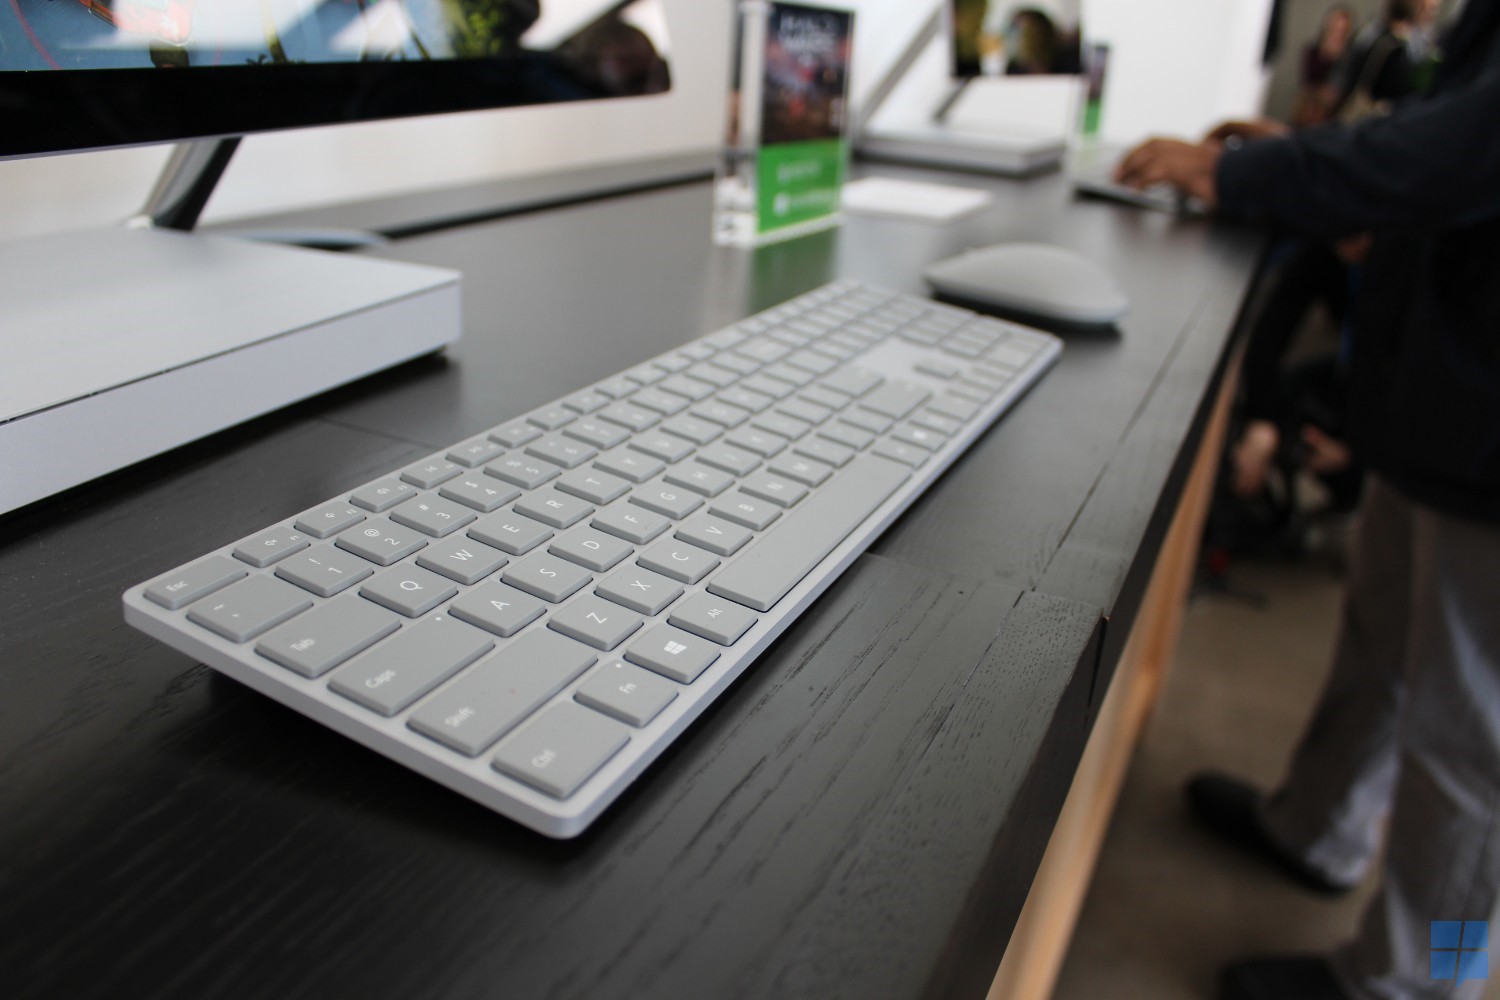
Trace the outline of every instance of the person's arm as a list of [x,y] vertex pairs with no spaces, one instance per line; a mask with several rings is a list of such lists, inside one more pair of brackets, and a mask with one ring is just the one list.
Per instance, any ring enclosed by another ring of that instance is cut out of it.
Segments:
[[1236,150],[1226,150],[1215,163],[1214,192],[1224,214],[1268,220],[1330,238],[1366,231],[1455,228],[1500,216],[1500,71],[1490,71],[1468,86],[1432,99],[1402,106],[1390,115],[1347,127],[1314,128],[1282,138],[1248,143]]

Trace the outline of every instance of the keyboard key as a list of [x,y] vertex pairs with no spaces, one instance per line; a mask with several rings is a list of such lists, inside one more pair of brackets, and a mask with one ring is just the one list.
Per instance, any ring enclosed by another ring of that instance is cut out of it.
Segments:
[[880,387],[859,401],[860,406],[893,419],[900,419],[905,417],[932,396],[931,391],[915,384],[904,382],[891,382]]
[[339,535],[335,542],[338,547],[382,566],[388,566],[428,545],[427,538],[415,531],[395,524],[386,518],[374,518]]
[[446,457],[451,461],[466,468],[474,468],[502,455],[505,450],[502,446],[487,437],[473,439],[456,446],[448,452]]
[[700,450],[697,457],[700,462],[740,476],[745,475],[759,466],[761,462],[754,454],[722,444],[718,444]]
[[595,589],[596,595],[645,615],[657,615],[685,592],[680,585],[671,579],[638,567],[627,567],[601,582]]
[[707,401],[692,408],[690,412],[692,416],[718,424],[726,428],[734,428],[746,421],[751,415],[749,411],[741,408],[716,401]]
[[712,643],[696,635],[665,625],[657,625],[644,633],[626,649],[625,659],[685,685],[691,683],[720,656],[720,650]]
[[329,545],[323,545],[282,562],[277,567],[275,575],[321,597],[331,597],[372,575],[375,570],[366,561]]
[[857,408],[850,408],[840,415],[839,420],[844,423],[878,434],[886,432],[895,423],[892,419],[875,413],[871,411]]
[[626,479],[634,483],[644,482],[662,471],[666,464],[660,460],[640,452],[629,449],[618,449],[602,456],[594,463],[594,467],[601,470]]
[[686,584],[695,584],[719,565],[720,561],[717,557],[702,549],[673,540],[667,540],[641,554],[637,561],[640,566]]
[[678,690],[669,680],[619,660],[612,660],[601,666],[575,691],[574,697],[578,702],[637,728],[645,726],[677,697]]
[[527,783],[556,798],[565,799],[629,742],[628,731],[621,723],[574,703],[562,703],[549,708],[502,743],[492,762],[496,770]]
[[754,530],[763,530],[780,516],[781,510],[778,505],[750,496],[739,490],[720,498],[711,504],[708,512]]
[[551,463],[528,456],[513,453],[505,458],[491,463],[483,468],[486,474],[523,489],[533,489],[559,476],[563,470]]
[[692,441],[699,445],[707,444],[718,438],[723,432],[723,428],[719,425],[693,417],[684,415],[672,419],[662,424],[661,430]]
[[563,400],[564,405],[583,414],[591,413],[609,404],[610,398],[599,393],[585,391],[571,395]]
[[509,561],[505,553],[466,536],[456,538],[428,548],[418,557],[417,564],[464,585],[471,585],[498,571]]
[[751,428],[743,428],[729,435],[725,440],[727,444],[752,452],[764,458],[772,457],[784,450],[789,442],[779,435]]
[[946,393],[938,399],[929,404],[928,409],[939,416],[965,422],[973,418],[982,408],[979,404],[951,393]]
[[608,570],[632,554],[634,550],[629,543],[591,528],[582,528],[568,534],[549,546],[549,552],[597,572]]
[[935,359],[917,363],[914,367],[917,372],[946,380],[956,378],[962,370],[959,365]]
[[328,686],[331,690],[385,717],[395,715],[492,648],[495,642],[483,632],[448,616],[438,615],[408,626],[392,637],[341,667],[332,676]]
[[762,373],[743,380],[740,384],[743,388],[779,399],[783,398],[795,390],[796,386],[792,383]]
[[798,442],[794,447],[795,453],[838,467],[844,467],[856,453],[852,448],[833,442],[821,437],[817,437]]
[[791,353],[787,346],[766,338],[756,338],[743,343],[733,349],[734,353],[761,363],[766,364],[777,362]]
[[683,488],[670,485],[663,480],[657,480],[636,489],[630,497],[630,503],[674,519],[680,519],[695,510],[703,504],[701,496]]
[[818,436],[825,439],[857,450],[861,450],[873,443],[876,438],[874,433],[841,421],[833,421],[818,430]]
[[683,523],[673,536],[722,556],[732,555],[747,543],[752,537],[751,531],[742,526],[704,514]]
[[464,467],[441,457],[435,457],[409,466],[400,473],[400,479],[422,489],[433,488],[460,474]]
[[502,580],[510,585],[551,603],[560,603],[593,580],[591,574],[574,564],[547,553],[534,553],[523,560],[511,564],[502,574]]
[[364,520],[367,516],[365,512],[340,501],[335,501],[302,513],[294,524],[296,529],[320,539],[324,539]]
[[783,401],[777,404],[777,412],[814,425],[820,425],[826,421],[832,416],[834,411],[829,408],[814,404],[798,398]]
[[669,485],[685,488],[706,497],[714,497],[731,487],[735,481],[728,473],[696,462],[692,462],[670,470],[663,477],[663,481]]
[[733,644],[758,621],[758,617],[739,605],[707,594],[698,593],[678,605],[668,617],[669,624],[725,646]]
[[723,367],[714,365],[710,361],[692,366],[684,372],[685,377],[689,377],[699,381],[712,383],[716,388],[722,389],[734,384],[740,377],[739,373]]
[[670,521],[661,515],[633,506],[626,505],[612,507],[599,513],[590,523],[594,527],[636,544],[643,544],[658,536],[670,526]]
[[554,532],[543,524],[510,511],[503,511],[482,519],[467,532],[468,537],[501,550],[512,555],[523,555],[553,536]]
[[660,421],[660,415],[645,408],[618,402],[598,412],[598,417],[621,425],[637,432],[650,428]]
[[665,379],[659,384],[658,388],[695,401],[704,399],[713,394],[716,387],[711,383],[692,378],[684,374],[679,374]]
[[482,513],[489,513],[520,496],[520,490],[514,486],[487,475],[471,474],[449,482],[440,489],[440,496],[457,502]]
[[914,425],[937,432],[946,436],[950,436],[962,429],[962,421],[929,411],[923,411],[913,416],[910,422]]
[[359,490],[350,497],[350,501],[357,506],[376,513],[385,511],[408,498],[416,492],[416,488],[410,484],[393,478],[388,478],[369,485]]
[[596,508],[587,502],[549,487],[529,494],[515,503],[513,509],[518,513],[556,528],[568,528],[594,513]]
[[641,385],[631,379],[624,377],[617,377],[596,386],[594,390],[613,399],[627,397],[640,389]]
[[213,556],[175,571],[154,581],[145,588],[145,597],[170,610],[176,610],[249,575],[245,567],[224,556]]
[[594,420],[581,420],[565,429],[564,435],[584,442],[597,448],[606,449],[614,447],[629,439],[629,432],[615,424]]
[[901,426],[891,433],[891,437],[895,440],[931,451],[935,450],[944,443],[944,436],[930,430],[909,423]]
[[442,499],[428,498],[417,498],[394,509],[389,516],[394,522],[416,529],[434,537],[444,537],[476,519],[478,515],[471,509]]
[[832,467],[824,463],[795,455],[790,455],[773,462],[768,468],[773,474],[791,479],[809,486],[817,486],[826,481],[833,471]]
[[693,451],[692,443],[675,435],[663,433],[645,433],[630,443],[631,448],[670,463],[678,462]]
[[491,581],[466,593],[449,606],[450,613],[462,620],[499,636],[506,637],[513,635],[545,613],[546,605],[536,597],[500,583]]
[[752,420],[751,425],[757,429],[773,433],[790,440],[799,439],[812,429],[812,424],[778,413],[760,415]]
[[270,565],[285,557],[308,547],[312,543],[305,535],[283,528],[274,528],[240,541],[232,552],[235,557],[253,566],[262,568]]
[[812,371],[783,363],[780,363],[766,367],[761,374],[790,383],[799,387],[809,384],[815,376]]
[[477,756],[593,664],[597,657],[578,644],[541,630],[527,635],[474,667],[465,677],[416,711],[408,722],[410,728],[468,756]]
[[550,629],[603,651],[612,650],[642,626],[644,619],[639,615],[625,608],[592,595],[586,595],[554,614],[547,624]]
[[871,450],[876,454],[898,461],[913,467],[918,467],[926,461],[930,453],[924,449],[907,444],[895,441],[886,440],[879,443]]
[[741,482],[740,489],[751,496],[766,500],[784,508],[792,507],[809,493],[807,488],[792,481],[764,473],[756,473]]
[[658,389],[649,389],[630,397],[629,402],[636,406],[652,410],[664,415],[672,415],[686,408],[692,402],[689,398]]
[[800,350],[790,355],[786,360],[787,364],[794,366],[817,375],[824,375],[837,367],[837,361],[809,350]]
[[527,454],[567,469],[571,469],[590,461],[599,454],[598,450],[589,444],[560,435],[550,435],[528,445],[525,450]]
[[627,377],[633,379],[643,385],[648,386],[653,385],[670,373],[666,370],[652,363],[648,363],[631,369],[623,374]]
[[838,411],[849,404],[849,398],[840,394],[814,386],[802,389],[797,395],[799,399],[827,409],[831,411]]
[[316,678],[397,630],[401,626],[397,616],[354,595],[326,603],[265,634],[254,647],[259,654],[305,677]]
[[491,430],[488,435],[490,439],[510,448],[518,448],[541,436],[542,431],[523,420],[517,420],[500,426]]
[[446,579],[410,563],[386,571],[363,585],[360,590],[361,596],[409,618],[419,617],[456,595],[459,588]]
[[718,398],[721,402],[748,410],[754,413],[759,413],[769,407],[775,400],[772,396],[752,391],[740,386],[728,390],[719,394]]
[[732,370],[742,376],[751,374],[761,367],[760,363],[726,351],[722,351],[713,357],[712,362],[716,366]]
[[561,491],[598,505],[608,504],[628,492],[631,484],[626,480],[595,469],[577,469],[563,475],[557,482],[556,488]]
[[574,421],[578,415],[575,411],[564,406],[555,406],[531,414],[526,418],[528,422],[541,429],[547,431],[557,430]]
[[708,585],[709,592],[762,612],[768,611],[795,586],[912,475],[904,466],[876,456],[863,456],[787,516],[780,528],[756,541]]
[[313,600],[305,591],[267,575],[255,575],[227,587],[201,600],[188,610],[188,619],[233,642],[242,643],[280,624],[312,606]]

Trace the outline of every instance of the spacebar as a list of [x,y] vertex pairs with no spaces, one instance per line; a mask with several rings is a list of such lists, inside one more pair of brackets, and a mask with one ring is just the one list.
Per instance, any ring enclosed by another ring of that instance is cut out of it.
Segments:
[[830,482],[783,519],[783,523],[752,545],[706,588],[709,592],[762,612],[768,611],[834,549],[911,476],[909,469],[874,455],[864,455],[855,460]]

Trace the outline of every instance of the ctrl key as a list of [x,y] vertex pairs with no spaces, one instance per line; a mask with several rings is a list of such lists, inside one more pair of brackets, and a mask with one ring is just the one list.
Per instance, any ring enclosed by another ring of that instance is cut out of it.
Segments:
[[626,726],[577,704],[561,703],[548,709],[502,743],[492,761],[495,770],[520,780],[558,799],[565,799],[627,744],[629,737]]

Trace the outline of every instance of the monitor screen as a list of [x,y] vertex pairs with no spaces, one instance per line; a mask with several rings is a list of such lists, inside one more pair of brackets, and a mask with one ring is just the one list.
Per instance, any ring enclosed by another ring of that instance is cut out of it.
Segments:
[[498,107],[655,94],[670,88],[669,45],[660,0],[4,0],[0,10],[0,158],[251,133],[259,131]]
[[1003,76],[1076,75],[1082,72],[1080,17],[1081,0],[948,0],[952,72],[955,77]]

